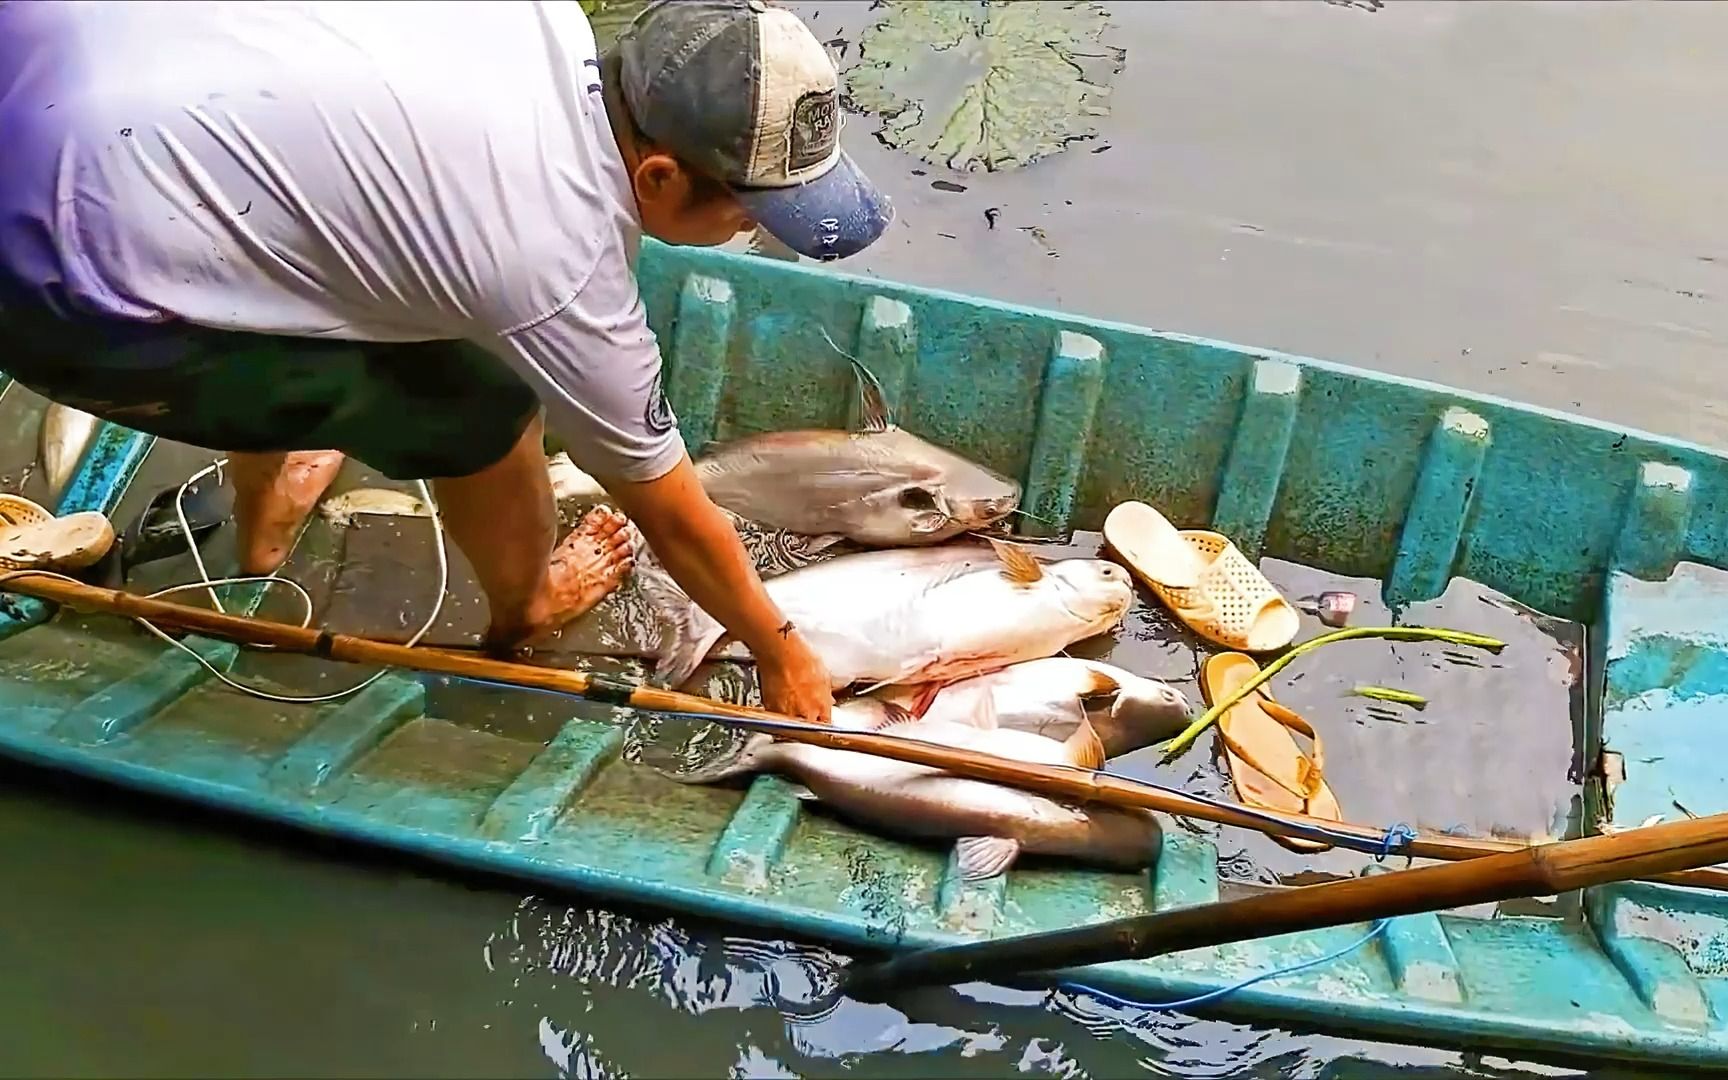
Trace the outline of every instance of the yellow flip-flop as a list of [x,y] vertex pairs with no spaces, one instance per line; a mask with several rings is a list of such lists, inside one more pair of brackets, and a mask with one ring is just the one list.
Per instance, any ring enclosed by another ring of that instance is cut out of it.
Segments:
[[[1323,743],[1314,728],[1295,712],[1273,700],[1265,688],[1258,689],[1224,712],[1216,721],[1237,797],[1244,805],[1341,821],[1343,812],[1323,776]],[[1201,673],[1201,690],[1208,705],[1223,699],[1260,672],[1254,659],[1241,653],[1220,653],[1207,658]],[[1304,854],[1328,850],[1332,845],[1291,837],[1273,837],[1281,845]],[[1302,753],[1291,732],[1307,735],[1313,745],[1309,754]]]
[[1116,505],[1103,524],[1104,541],[1182,622],[1211,643],[1246,652],[1270,652],[1286,647],[1300,630],[1300,615],[1226,536],[1209,530],[1179,530],[1158,511],[1145,503],[1132,501]]
[[0,571],[34,569],[65,572],[86,569],[102,559],[115,542],[115,532],[107,517],[99,512],[89,511],[58,517],[34,502],[17,495],[0,494]]

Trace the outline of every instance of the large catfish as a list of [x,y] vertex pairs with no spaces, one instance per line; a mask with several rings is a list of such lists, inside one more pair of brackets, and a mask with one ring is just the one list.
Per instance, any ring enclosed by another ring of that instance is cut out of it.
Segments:
[[[836,690],[853,684],[944,683],[1059,652],[1074,642],[1111,629],[1123,618],[1135,596],[1126,572],[1112,561],[1073,558],[1044,564],[1023,548],[993,539],[987,543],[861,552],[809,565],[764,581],[769,595],[825,662]],[[667,685],[682,685],[722,639],[725,629],[687,597],[650,553],[645,553],[635,573],[657,616],[663,638],[656,676]]]
[[[1126,871],[1141,870],[1157,861],[1163,834],[1150,811],[1093,804],[1082,806],[1012,787],[956,776],[938,769],[865,753],[776,740],[769,734],[754,733],[745,737],[740,750],[716,763],[671,777],[686,783],[707,783],[752,772],[770,772],[802,785],[807,796],[860,823],[889,833],[956,842],[957,862],[964,880],[986,879],[1007,871],[1022,853],[1059,856]],[[1103,750],[1093,732],[1082,724],[1065,742],[1002,726],[986,713],[967,723],[915,719],[898,705],[865,696],[836,704],[834,725],[980,752],[1019,761],[1097,768],[1103,764]]]
[[891,421],[879,383],[864,366],[853,360],[861,402],[861,430],[806,430],[767,432],[739,438],[708,448],[694,464],[704,489],[715,503],[757,524],[808,535],[837,534],[866,547],[897,547],[934,544],[999,523],[1019,506],[1020,484],[898,427]]
[[977,725],[987,716],[1000,726],[1064,741],[1083,725],[1092,727],[1110,759],[1179,734],[1191,719],[1191,705],[1185,695],[1167,684],[1096,660],[1058,656],[1031,660],[938,687],[891,686],[874,691],[871,696],[906,708],[927,721]]

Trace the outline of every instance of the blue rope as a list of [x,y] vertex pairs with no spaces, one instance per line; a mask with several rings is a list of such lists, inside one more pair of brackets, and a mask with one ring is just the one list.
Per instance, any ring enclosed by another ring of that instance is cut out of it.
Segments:
[[[1322,957],[1260,974],[1221,989],[1172,1002],[1152,1003],[1122,998],[1078,982],[1062,982],[1058,986],[1073,992],[1083,992],[1118,1006],[1154,1011],[1167,1011],[1184,1009],[1225,998],[1260,982],[1293,974],[1337,960],[1366,945],[1384,932],[1390,922],[1387,918],[1376,919],[1367,934],[1352,943]],[[1417,833],[1406,823],[1398,822],[1384,831],[1375,859],[1378,863],[1417,839]]]
[[1260,982],[1293,974],[1334,961],[1364,946],[1384,932],[1389,920],[1381,919],[1375,921],[1369,932],[1355,942],[1316,959],[1259,974],[1218,990],[1171,1002],[1153,1003],[1123,998],[1078,982],[1063,982],[1058,984],[1062,989],[1088,994],[1118,1006],[1153,1011],[1181,1010],[1225,998]]
[[1380,851],[1375,854],[1376,862],[1382,862],[1397,851],[1403,849],[1418,839],[1418,835],[1414,829],[1406,823],[1398,822],[1385,831]]

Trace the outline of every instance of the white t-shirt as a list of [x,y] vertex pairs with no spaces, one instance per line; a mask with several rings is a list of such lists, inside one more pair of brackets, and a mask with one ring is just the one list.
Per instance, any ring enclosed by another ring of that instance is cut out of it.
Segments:
[[61,282],[80,303],[117,316],[289,335],[384,341],[469,339],[489,349],[527,380],[547,407],[549,423],[584,469],[602,478],[654,479],[676,464],[684,449],[660,389],[660,356],[632,274],[641,230],[623,161],[604,112],[594,34],[574,0],[461,2],[281,1],[0,2],[0,264],[27,283]]

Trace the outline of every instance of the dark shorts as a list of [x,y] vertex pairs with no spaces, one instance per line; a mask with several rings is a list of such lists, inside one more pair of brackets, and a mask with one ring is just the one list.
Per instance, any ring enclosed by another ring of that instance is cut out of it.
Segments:
[[469,476],[502,459],[540,410],[535,393],[500,360],[471,342],[446,340],[398,344],[278,336],[211,329],[182,322],[158,324],[83,316],[66,317],[7,284],[0,272],[0,370],[50,400],[157,437],[223,452],[342,451],[393,480]]

